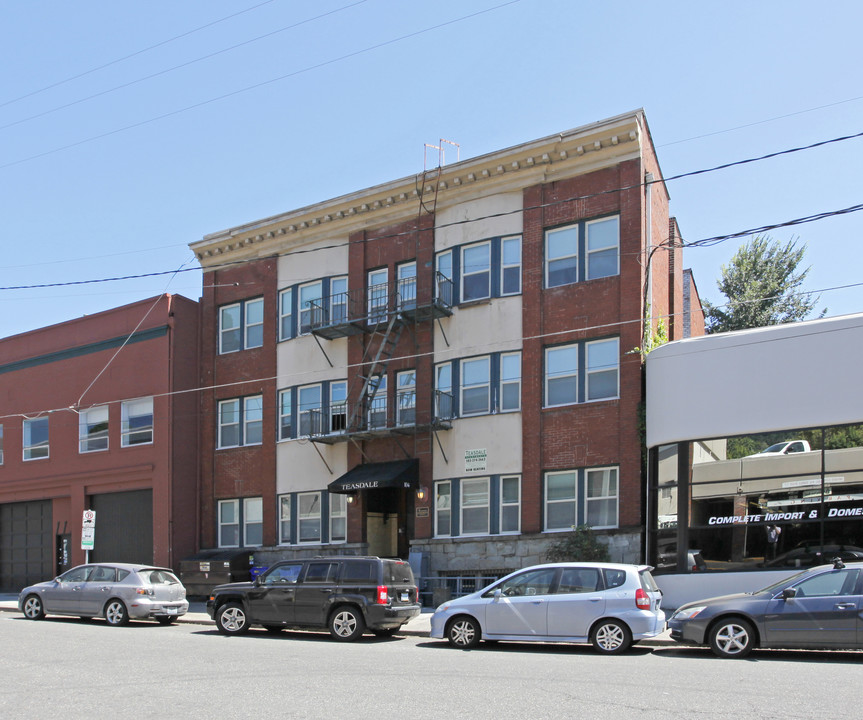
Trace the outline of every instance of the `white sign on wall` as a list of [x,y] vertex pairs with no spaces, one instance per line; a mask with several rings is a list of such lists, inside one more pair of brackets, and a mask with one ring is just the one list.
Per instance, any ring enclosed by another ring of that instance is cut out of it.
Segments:
[[465,473],[478,472],[485,472],[487,469],[487,449],[474,449],[470,450],[465,450]]

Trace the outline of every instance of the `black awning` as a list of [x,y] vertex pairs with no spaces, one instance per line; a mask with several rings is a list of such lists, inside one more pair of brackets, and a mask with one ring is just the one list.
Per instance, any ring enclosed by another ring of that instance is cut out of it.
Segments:
[[362,464],[355,467],[328,485],[328,492],[345,494],[367,489],[394,488],[410,488],[418,486],[418,459],[411,459],[398,461]]

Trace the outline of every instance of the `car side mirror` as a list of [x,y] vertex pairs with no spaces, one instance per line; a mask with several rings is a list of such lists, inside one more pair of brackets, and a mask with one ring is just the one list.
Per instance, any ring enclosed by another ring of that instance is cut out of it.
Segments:
[[782,596],[783,600],[788,600],[792,599],[796,596],[797,592],[796,588],[791,587],[783,589]]
[[256,587],[261,586],[262,582],[261,576],[256,576],[253,580],[253,585]]
[[502,592],[500,588],[496,588],[498,589],[495,589],[493,595],[493,599],[495,602],[499,601],[502,596]]

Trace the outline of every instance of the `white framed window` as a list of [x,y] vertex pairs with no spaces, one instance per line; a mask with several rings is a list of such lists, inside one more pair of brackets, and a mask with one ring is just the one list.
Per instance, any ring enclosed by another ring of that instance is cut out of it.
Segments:
[[263,415],[262,404],[262,395],[243,398],[243,432],[242,443],[245,445],[257,445],[262,443],[262,419]]
[[545,474],[545,522],[544,526],[546,531],[557,531],[570,530],[576,525],[577,515],[577,472],[573,471],[549,472]]
[[292,427],[293,423],[292,406],[292,393],[291,389],[280,391],[279,398],[279,440],[289,440],[292,436]]
[[587,382],[586,395],[588,401],[615,398],[619,395],[619,338],[606,339],[586,343]]
[[312,327],[320,325],[322,321],[322,313],[321,302],[323,293],[321,280],[300,286],[298,292],[299,310],[299,334],[307,334],[311,331]]
[[416,370],[400,371],[396,377],[397,387],[396,389],[397,425],[402,426],[413,426],[416,422]]
[[521,476],[503,476],[500,480],[500,534],[520,533],[521,505]]
[[242,331],[242,312],[240,303],[236,303],[230,305],[221,307],[219,311],[219,354],[225,354],[241,350]]
[[380,323],[386,321],[388,306],[388,271],[385,267],[381,269],[368,271],[367,280],[368,321],[372,323]]
[[416,261],[401,264],[397,268],[398,299],[400,309],[412,309],[416,307],[417,293],[417,274]]
[[330,512],[329,525],[330,529],[329,538],[330,542],[334,543],[345,542],[347,534],[347,510],[346,495],[342,494],[330,494]]
[[460,529],[460,535],[485,535],[489,534],[490,484],[489,478],[472,478],[460,480],[460,512],[461,516]]
[[49,417],[42,417],[33,419],[25,419],[22,424],[23,438],[23,460],[29,460],[49,458]]
[[585,225],[587,238],[587,256],[586,271],[587,279],[592,279],[619,275],[619,217],[615,216],[587,222]]
[[317,385],[305,386],[298,389],[298,410],[299,420],[298,435],[302,437],[322,434],[322,390],[321,385]]
[[291,495],[281,495],[279,498],[279,543],[284,545],[291,543]]
[[262,498],[259,497],[255,498],[243,498],[243,523],[244,547],[253,547],[263,545],[263,507]]
[[121,446],[126,447],[153,443],[154,435],[154,422],[153,397],[124,401],[121,406]]
[[518,236],[502,238],[501,243],[501,295],[514,295],[521,293],[521,275],[522,269],[521,244],[522,238]]
[[451,481],[441,481],[435,483],[435,536],[440,537],[452,536],[452,508],[451,497],[452,485]]
[[578,344],[547,348],[545,354],[545,407],[553,407],[578,403]]
[[263,298],[258,298],[253,300],[249,300],[244,303],[244,349],[259,347],[263,346]]
[[218,445],[219,449],[250,445],[262,444],[262,396],[250,396],[241,399],[236,398],[220,401],[218,405]]
[[488,241],[473,245],[462,247],[461,288],[461,302],[468,302],[481,299],[489,298],[491,291],[490,281],[491,273],[491,246]]
[[293,335],[293,292],[291,288],[287,288],[279,293],[279,340],[285,340],[290,339]]
[[500,412],[516,411],[520,409],[521,383],[521,352],[501,354],[500,359]]
[[545,231],[545,281],[546,288],[550,288],[578,282],[578,259],[579,237],[578,224]]
[[321,498],[319,492],[297,493],[298,515],[298,543],[321,543]]
[[490,358],[487,356],[461,361],[461,416],[467,416],[488,413],[490,409]]
[[436,255],[436,268],[435,299],[448,306],[453,305],[453,254],[451,250]]
[[348,279],[344,276],[332,278],[330,284],[330,304],[329,311],[331,324],[340,324],[348,321]]
[[594,468],[586,470],[586,481],[585,485],[586,499],[586,524],[592,528],[618,528],[618,467],[609,467],[607,468]]
[[237,447],[241,444],[240,437],[240,399],[231,399],[220,401],[218,405],[218,419],[219,423],[218,434],[218,448],[224,448]]
[[240,547],[239,518],[239,502],[236,498],[232,500],[222,500],[218,502],[218,527],[219,547]]
[[101,406],[79,412],[79,452],[84,453],[108,450],[109,444],[109,406]]
[[454,416],[454,403],[452,377],[452,367],[451,363],[446,363],[435,366],[435,418],[441,420],[451,420]]
[[379,429],[387,427],[387,375],[373,377],[370,382],[368,392],[371,399],[368,404],[368,423],[369,429]]
[[330,383],[329,418],[329,433],[341,433],[345,431],[347,420],[347,385],[346,381],[335,381]]

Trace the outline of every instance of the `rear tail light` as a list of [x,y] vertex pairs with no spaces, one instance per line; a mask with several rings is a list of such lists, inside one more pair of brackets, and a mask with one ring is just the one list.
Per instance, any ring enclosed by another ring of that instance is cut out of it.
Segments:
[[651,601],[649,595],[641,588],[636,590],[635,600],[636,606],[640,609],[646,610],[650,609],[651,605]]
[[388,597],[387,586],[377,586],[376,600],[376,604],[381,604],[383,605],[388,604],[389,599]]
[[136,595],[142,595],[153,596],[155,591],[151,588],[145,588],[141,587],[136,589]]

